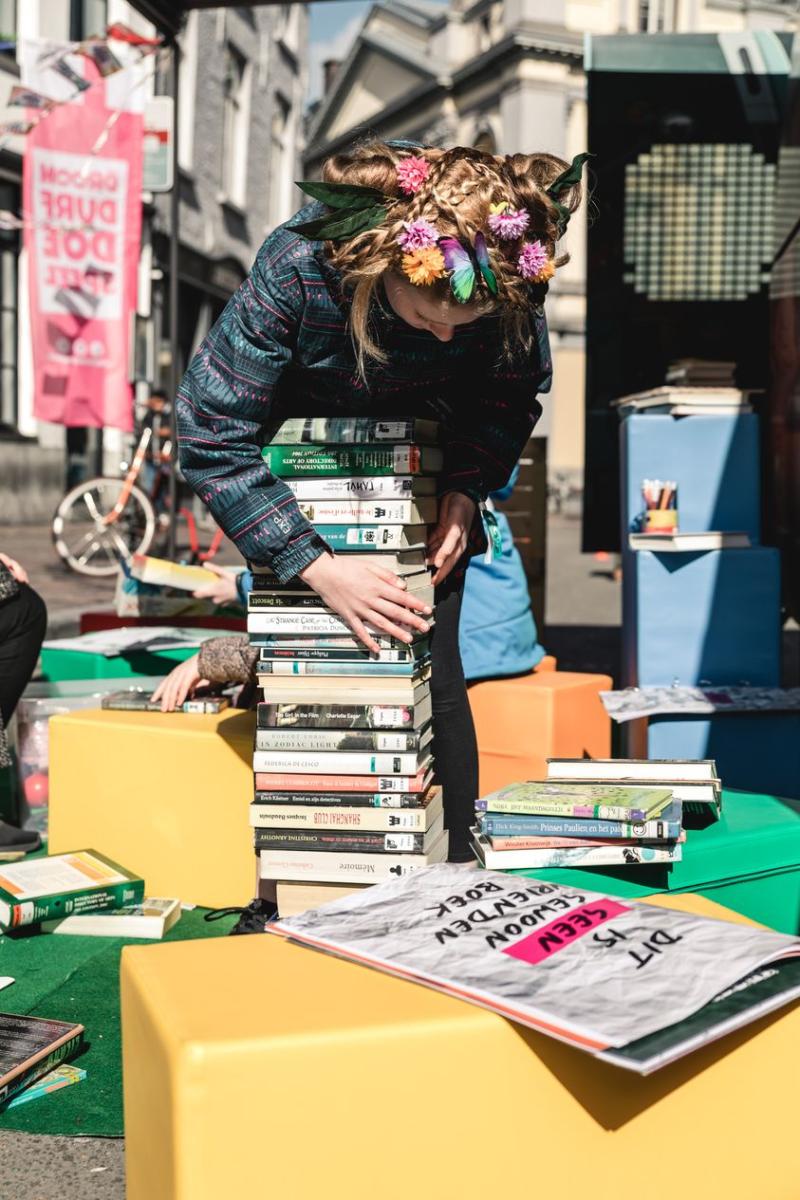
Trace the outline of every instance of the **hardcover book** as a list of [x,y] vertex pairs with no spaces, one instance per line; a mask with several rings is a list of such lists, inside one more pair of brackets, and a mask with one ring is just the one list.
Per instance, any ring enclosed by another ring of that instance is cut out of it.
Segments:
[[426,854],[404,853],[347,853],[343,852],[263,850],[259,852],[259,870],[261,879],[296,880],[311,880],[317,882],[337,882],[347,880],[362,882],[375,882],[414,873],[433,863],[445,862],[447,854],[448,838],[445,830]]
[[[325,526],[333,524],[360,525],[380,524],[385,526],[412,525],[428,525],[436,522],[438,507],[435,496],[418,496],[412,499],[384,500],[298,500],[298,506],[302,514],[313,524]],[[321,533],[326,537],[326,530]]]
[[299,501],[313,500],[378,499],[417,498],[423,496],[436,496],[436,480],[432,477],[406,474],[376,476],[358,475],[304,479],[289,478],[284,481]]
[[480,814],[478,824],[482,834],[505,836],[542,836],[613,839],[643,839],[648,841],[678,838],[682,829],[682,804],[673,800],[658,817],[645,821],[632,822],[583,818],[560,818],[525,814],[513,815],[490,812]]
[[621,821],[643,821],[659,815],[673,800],[671,789],[664,787],[619,786],[608,783],[532,781],[507,786],[476,801],[476,811],[483,812]]
[[439,435],[439,422],[421,418],[400,418],[380,419],[368,417],[309,417],[288,419],[278,428],[274,441],[279,444],[318,443],[323,445],[340,444],[348,446],[363,443],[406,443],[435,444]]
[[359,447],[342,447],[291,445],[278,445],[273,443],[262,448],[262,458],[274,476],[298,479],[313,477],[385,476],[389,477],[437,472],[441,469],[443,461],[442,451],[436,447],[411,444],[401,445],[366,445]]
[[619,1066],[645,1075],[800,997],[800,939],[783,934],[560,885],[488,871],[477,876],[454,865],[429,866],[304,914],[269,924],[267,930],[324,951],[371,966],[473,1002]]
[[144,894],[143,880],[94,850],[79,850],[0,866],[0,928],[14,928],[86,911],[120,907],[141,902]]
[[259,729],[289,729],[302,728],[324,730],[419,730],[431,720],[432,712],[429,690],[420,689],[408,704],[387,703],[309,702],[279,702],[272,688],[270,700],[257,705],[257,724]]
[[0,1013],[0,1105],[4,1105],[14,1096],[61,1063],[78,1052],[82,1044],[84,1027],[78,1024],[24,1015]]
[[426,832],[442,814],[441,788],[433,788],[419,799],[423,802],[413,808],[398,809],[373,806],[352,807],[348,796],[344,804],[265,804],[254,801],[250,806],[249,824],[255,828],[280,830],[287,829],[319,829],[333,831],[362,830],[391,833],[400,832]]

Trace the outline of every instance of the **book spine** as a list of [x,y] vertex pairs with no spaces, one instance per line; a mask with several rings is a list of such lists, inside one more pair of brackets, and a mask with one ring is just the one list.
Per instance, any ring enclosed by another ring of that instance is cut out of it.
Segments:
[[126,880],[98,888],[94,887],[22,901],[11,906],[11,928],[16,928],[70,915],[120,907],[141,902],[144,896],[144,880]]
[[277,431],[275,441],[280,444],[322,443],[327,444],[341,443],[346,444],[388,441],[398,443],[414,441],[422,433],[428,432],[426,426],[420,426],[414,419],[402,419],[386,421],[365,417],[346,417],[342,418],[291,418],[284,422]]
[[340,751],[332,752],[281,752],[255,750],[253,757],[253,767],[256,772],[298,772],[325,774],[329,772],[336,775],[359,774],[376,775],[416,773],[418,766],[417,752],[397,753],[352,753]]
[[404,793],[400,792],[381,793],[367,792],[320,792],[310,791],[296,792],[256,791],[253,805],[265,808],[288,806],[298,810],[307,807],[334,807],[344,809],[356,808],[417,809],[423,808],[427,802],[427,792]]
[[348,730],[354,728],[379,730],[413,728],[415,721],[414,705],[363,705],[262,703],[257,704],[257,723],[259,728],[292,728],[302,726],[311,729],[327,729],[331,728]]
[[352,661],[322,661],[290,659],[268,660],[260,658],[256,666],[257,674],[280,676],[290,676],[375,677],[413,677],[425,663],[426,659],[414,659],[402,662],[390,661],[382,661],[374,658],[366,662]]
[[[535,850],[576,849],[576,838],[558,837],[498,836],[492,835],[489,838],[493,850]],[[608,847],[613,846],[618,850],[620,846],[641,844],[638,840],[630,839],[621,840],[607,839],[595,839],[581,838],[579,843],[581,847],[595,846],[600,847]]]
[[[253,802],[250,806],[250,825],[258,829],[321,829],[330,831],[351,829],[373,831],[377,833],[410,832],[425,833],[430,819],[431,806],[399,810],[362,807],[357,808],[328,806],[266,805]],[[441,811],[437,804],[436,811]]]
[[[366,666],[377,663],[399,663],[412,662],[422,654],[415,654],[414,648],[407,646],[403,649],[384,649],[374,656],[365,649],[363,654],[353,648],[303,647],[296,645],[285,647],[272,645],[260,648],[259,670],[262,663],[278,662],[287,660],[327,662],[340,662],[348,664]],[[419,647],[423,654],[426,648]]]
[[488,869],[536,869],[560,867],[615,866],[669,863],[680,861],[682,856],[682,848],[678,845],[659,847],[640,846],[604,847],[578,847],[572,849],[513,851],[492,851],[482,856]]
[[418,732],[383,732],[373,731],[293,729],[277,730],[259,728],[256,732],[255,747],[257,751],[312,752],[417,752],[419,745],[420,737]]
[[367,498],[365,499],[410,497],[414,495],[414,476],[408,475],[401,476],[387,475],[382,477],[374,476],[358,476],[304,480],[286,479],[287,485],[297,498],[303,500]]
[[406,474],[414,475],[421,471],[423,459],[420,447],[413,445],[347,447],[333,448],[325,446],[283,446],[272,444],[263,448],[262,456],[269,470],[278,477],[290,476],[297,478],[318,476],[383,475],[390,476]]
[[327,612],[333,612],[324,603],[321,597],[315,593],[278,592],[272,593],[250,591],[248,599],[248,612],[258,612],[264,609],[279,608],[306,609],[321,609]]
[[327,853],[422,853],[424,845],[424,834],[400,831],[394,832],[363,832],[348,834],[344,831],[296,830],[256,828],[254,836],[255,850],[304,851]]
[[[331,635],[353,636],[351,628],[341,617],[321,611],[315,612],[310,609],[294,610],[283,608],[248,614],[247,625],[249,633]],[[374,630],[379,634],[381,630]]]
[[323,501],[300,501],[298,506],[302,514],[314,524],[331,525],[360,525],[380,522],[384,525],[400,526],[415,523],[415,515],[411,502],[402,500],[395,501],[371,502],[354,500],[349,502]]
[[648,815],[645,810],[620,806],[553,803],[543,800],[520,800],[491,798],[477,800],[475,806],[477,812],[490,812],[519,816],[552,817],[586,819],[595,819],[638,822],[646,820]]
[[358,524],[332,524],[325,527],[324,538],[333,550],[341,552],[356,551],[363,553],[402,549],[421,543],[424,539],[419,537],[412,543],[405,534],[405,527],[401,525],[388,525],[382,526]]
[[257,772],[255,776],[255,786],[258,791],[278,791],[321,792],[326,791],[349,792],[422,792],[426,781],[423,775],[361,775],[349,774],[343,775],[308,773]]
[[346,880],[369,882],[388,880],[423,868],[429,864],[428,856],[423,855],[363,854],[264,850],[259,853],[261,878],[292,881],[309,880],[316,882],[338,882]]
[[611,839],[640,839],[659,840],[679,837],[681,829],[681,822],[655,820],[634,823],[598,820],[580,820],[531,817],[496,817],[492,815],[483,815],[479,822],[481,832],[494,836],[554,836]]
[[0,1088],[0,1107],[6,1102],[71,1056],[80,1048],[83,1038],[82,1032],[75,1035],[40,1059],[23,1070],[8,1083]]

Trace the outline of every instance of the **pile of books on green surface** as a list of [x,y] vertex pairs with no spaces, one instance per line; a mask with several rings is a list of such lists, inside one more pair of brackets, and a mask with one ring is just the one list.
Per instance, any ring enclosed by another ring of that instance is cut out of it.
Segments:
[[[251,814],[261,879],[275,882],[281,915],[319,905],[356,886],[391,878],[448,857],[440,792],[433,784],[429,638],[419,634],[410,645],[372,629],[380,651],[373,655],[354,635],[343,619],[297,577],[283,584],[269,573],[256,573],[248,607],[248,634],[259,650],[258,681],[264,695],[258,709],[254,755],[255,793]],[[311,418],[286,421],[263,453],[272,473],[287,481],[304,513],[335,553],[359,555],[402,576],[409,592],[432,607],[433,590],[425,559],[426,528],[436,520],[435,474],[442,464],[435,422],[360,418]]]
[[493,870],[669,864],[681,860],[686,814],[702,821],[717,819],[720,809],[721,785],[713,761],[559,760],[548,760],[548,779],[511,785],[477,801],[473,845],[480,864]]

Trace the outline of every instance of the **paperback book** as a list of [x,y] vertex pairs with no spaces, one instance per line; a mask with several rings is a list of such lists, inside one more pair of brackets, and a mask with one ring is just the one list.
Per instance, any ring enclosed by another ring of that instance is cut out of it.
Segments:
[[366,417],[309,417],[305,418],[290,418],[279,427],[274,438],[275,442],[281,444],[311,443],[352,445],[363,443],[404,443],[435,444],[439,436],[439,422],[422,418],[399,418],[381,419]]
[[80,850],[0,866],[0,929],[14,928],[77,913],[140,903],[144,894],[144,883],[142,879],[94,850]]
[[344,880],[375,882],[418,872],[432,863],[443,863],[447,856],[448,836],[445,830],[427,853],[347,852],[263,850],[259,852],[259,870],[262,879],[296,880],[308,879],[317,882],[338,882]]
[[277,829],[256,827],[254,837],[256,850],[312,851],[326,853],[348,853],[427,854],[440,838],[443,831],[443,816],[440,812],[430,828],[424,831],[401,830],[381,831],[357,830],[344,828],[332,830],[318,829]]
[[374,806],[355,807],[348,804],[267,804],[254,801],[250,806],[250,825],[256,828],[267,829],[310,829],[343,830],[351,829],[390,833],[399,832],[427,832],[442,813],[441,790],[436,787],[420,798],[421,802],[417,807],[400,809]]
[[31,1101],[39,1099],[54,1092],[84,1080],[87,1074],[86,1070],[68,1063],[62,1063],[17,1093],[5,1104],[3,1111],[11,1110]]
[[332,751],[298,751],[294,752],[255,750],[253,756],[253,769],[257,772],[293,772],[344,775],[365,775],[416,774],[420,759],[417,751],[376,753],[367,751],[362,752]]
[[635,844],[595,846],[579,844],[571,848],[539,849],[497,849],[476,828],[473,839],[473,847],[479,862],[486,868],[499,870],[520,869],[579,868],[602,866],[618,866],[673,863],[682,860],[682,846],[676,841],[654,843],[642,840]]
[[277,698],[271,688],[273,699],[257,704],[257,724],[259,729],[279,729],[284,730],[300,728],[312,730],[419,730],[431,720],[432,712],[429,691],[422,692],[408,704],[384,703],[274,702]]
[[401,498],[406,499],[427,496],[434,497],[436,492],[436,481],[433,477],[408,474],[375,476],[354,474],[347,477],[333,477],[304,479],[288,478],[284,481],[299,501],[337,500],[348,499],[384,500]]
[[476,801],[476,811],[483,812],[606,820],[613,821],[643,821],[658,816],[673,800],[672,790],[664,787],[621,786],[605,783],[532,781],[507,786]]
[[600,893],[487,871],[476,877],[456,866],[441,864],[422,869],[308,912],[269,924],[268,931],[471,1001],[621,1067],[646,1074],[800,997],[800,939],[774,932],[638,902],[617,900]]
[[584,838],[660,840],[678,838],[682,829],[682,804],[673,800],[657,818],[636,822],[594,819],[590,818],[560,818],[530,815],[510,815],[487,812],[479,816],[478,825],[481,833],[496,836],[544,836]]
[[255,739],[255,749],[260,751],[381,752],[402,752],[417,751],[429,745],[432,738],[432,729],[429,723],[424,729],[410,732],[342,729],[337,728],[317,729],[292,728],[286,729],[257,729]]
[[[268,687],[270,680],[263,682],[260,676],[300,676],[373,678],[392,677],[420,679],[430,664],[430,655],[426,654],[418,658],[399,660],[395,657],[387,658],[377,655],[365,660],[354,659],[284,658],[258,658],[256,668],[260,686]],[[398,652],[390,651],[385,653],[395,656]]]
[[336,774],[281,772],[270,773],[260,772],[255,773],[255,786],[258,791],[341,792],[425,792],[431,784],[431,769],[426,763],[419,771],[412,775],[389,774],[385,775],[359,774]]
[[[436,522],[438,507],[436,497],[432,496],[418,496],[412,499],[386,500],[298,500],[298,506],[302,514],[315,525],[325,526],[342,524],[347,525],[363,525],[380,524],[384,526],[421,525],[426,526]],[[325,529],[322,536],[328,536]]]
[[95,912],[74,914],[49,926],[50,933],[63,935],[121,937],[159,939],[179,921],[182,912],[180,899],[174,898],[146,897],[140,904],[126,905],[115,910],[104,910]]
[[325,807],[336,806],[341,809],[370,808],[388,808],[395,809],[418,808],[426,805],[428,790],[417,792],[352,792],[348,791],[332,792],[308,790],[295,792],[285,791],[256,791],[254,801],[258,806],[320,806]]
[[298,479],[320,476],[330,477],[371,476],[412,476],[440,471],[443,463],[442,451],[436,447],[412,444],[390,445],[365,445],[361,447],[340,447],[293,445],[279,445],[272,443],[262,448],[262,458],[274,476]]
[[330,548],[336,552],[382,552],[388,550],[415,549],[425,545],[428,527],[424,524],[404,525],[329,524],[325,527],[322,535]]

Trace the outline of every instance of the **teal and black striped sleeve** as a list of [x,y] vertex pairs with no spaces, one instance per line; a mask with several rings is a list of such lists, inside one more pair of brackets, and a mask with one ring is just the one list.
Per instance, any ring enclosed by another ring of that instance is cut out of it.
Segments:
[[304,303],[303,282],[281,231],[265,241],[249,274],[199,348],[182,381],[176,406],[180,466],[186,479],[245,558],[257,564],[268,564],[282,581],[291,578],[327,550],[327,545],[299,511],[295,497],[285,482],[272,475],[261,458],[262,430],[268,421],[275,393],[282,375],[291,362]]

